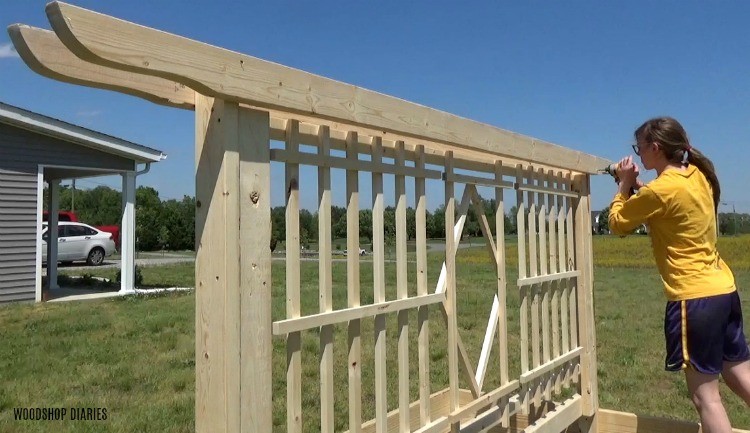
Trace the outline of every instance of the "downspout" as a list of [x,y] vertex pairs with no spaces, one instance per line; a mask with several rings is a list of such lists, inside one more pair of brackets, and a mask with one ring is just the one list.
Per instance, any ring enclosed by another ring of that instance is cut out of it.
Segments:
[[146,162],[145,165],[146,165],[144,169],[141,171],[136,171],[135,176],[136,178],[140,175],[148,173],[150,170],[151,162]]

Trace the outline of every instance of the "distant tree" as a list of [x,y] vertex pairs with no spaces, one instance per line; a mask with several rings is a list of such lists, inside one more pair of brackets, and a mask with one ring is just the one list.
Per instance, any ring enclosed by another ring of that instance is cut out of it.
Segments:
[[303,209],[300,212],[300,239],[301,245],[307,245],[311,242],[317,243],[318,238],[317,213],[313,215],[309,210]]
[[367,239],[371,244],[373,235],[372,230],[372,211],[368,209],[360,210],[359,220],[359,234],[360,238]]
[[177,250],[194,250],[195,244],[195,199],[185,195],[181,201],[173,199],[163,202],[161,206],[162,210],[160,217],[160,224],[169,229],[169,235],[168,244],[170,249]]
[[445,206],[441,205],[433,212],[429,214],[427,221],[427,238],[445,238]]
[[144,251],[153,251],[160,248],[159,238],[161,226],[162,204],[157,191],[151,187],[139,186],[136,191],[136,236],[138,249]]
[[509,234],[517,234],[517,219],[518,207],[515,205],[510,208],[505,217],[505,231],[506,235]]
[[407,238],[410,240],[416,239],[416,210],[408,206],[406,214],[406,220]]
[[276,247],[276,242],[280,242],[285,241],[286,237],[286,210],[285,206],[279,206],[271,209],[271,223],[272,231],[271,235],[272,251],[274,251]]
[[385,239],[395,239],[396,231],[395,208],[391,206],[385,208],[383,217],[384,225],[384,233]]
[[169,244],[170,231],[169,230],[166,226],[162,226],[160,227],[158,236],[157,241],[159,245],[159,246],[162,251],[168,248]]
[[338,219],[336,220],[333,219],[333,211],[332,214],[332,235],[334,239],[339,239],[346,238],[347,234],[347,221],[346,214],[340,215]]

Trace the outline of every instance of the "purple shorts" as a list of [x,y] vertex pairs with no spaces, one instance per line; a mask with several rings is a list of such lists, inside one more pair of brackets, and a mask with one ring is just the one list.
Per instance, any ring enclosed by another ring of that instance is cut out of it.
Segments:
[[679,371],[689,366],[703,374],[721,374],[724,361],[737,362],[750,359],[750,354],[743,330],[743,321],[740,301],[737,291],[727,294],[681,301],[669,301],[666,306],[664,328],[666,343],[665,370],[670,371]]

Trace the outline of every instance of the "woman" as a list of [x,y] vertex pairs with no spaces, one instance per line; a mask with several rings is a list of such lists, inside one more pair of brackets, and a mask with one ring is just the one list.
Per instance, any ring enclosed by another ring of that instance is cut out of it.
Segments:
[[[731,432],[730,423],[720,398],[718,378],[720,373],[730,389],[750,405],[750,353],[744,336],[741,307],[732,272],[719,255],[717,249],[716,211],[720,198],[720,185],[711,161],[690,145],[684,128],[674,118],[662,117],[648,120],[635,131],[636,144],[632,146],[646,170],[656,170],[657,178],[645,186],[637,179],[638,169],[630,155],[619,162],[617,176],[620,180],[617,193],[610,206],[609,227],[613,233],[625,235],[645,222],[648,226],[655,260],[662,279],[667,300],[664,325],[667,352],[665,366],[668,371],[684,370],[687,384],[693,402],[700,416],[704,432],[715,433]],[[640,190],[631,198],[632,187]]]

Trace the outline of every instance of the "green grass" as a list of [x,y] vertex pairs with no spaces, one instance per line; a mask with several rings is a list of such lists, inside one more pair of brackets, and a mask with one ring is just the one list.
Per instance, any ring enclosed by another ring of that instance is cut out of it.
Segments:
[[[194,378],[194,299],[192,295],[176,295],[157,298],[135,298],[104,301],[37,305],[16,305],[0,309],[0,339],[3,343],[0,360],[0,432],[193,432]],[[18,407],[105,407],[108,412],[107,421],[13,421],[12,409]]]
[[[0,432],[194,432],[194,293],[45,305],[11,305],[0,310]],[[595,237],[595,309],[597,328],[599,395],[602,408],[691,420],[696,418],[686,393],[682,375],[664,372],[662,322],[664,299],[656,270],[648,265],[650,254],[647,238]],[[496,285],[484,247],[458,251],[457,277],[459,294],[458,318],[460,334],[475,365],[478,357]],[[303,404],[305,431],[316,431],[319,419],[317,331],[303,332]],[[107,421],[13,421],[13,407],[107,407]],[[346,327],[335,327],[335,409],[337,430],[347,428],[346,347]],[[519,375],[518,296],[515,282],[515,245],[508,245],[508,293],[510,376]],[[431,376],[433,391],[447,387],[446,334],[440,314],[433,308],[431,312]],[[283,338],[274,338],[274,430],[285,431],[285,346]],[[145,286],[193,286],[193,264],[178,265],[143,268]],[[364,419],[373,417],[373,320],[362,322]],[[317,311],[317,262],[302,262],[302,312],[309,314]],[[273,262],[273,319],[283,319],[285,307],[283,262]],[[724,388],[725,403],[736,427],[750,428],[750,415],[741,402]],[[334,308],[345,306],[345,263],[334,262]],[[739,288],[750,287],[750,272],[725,244],[727,262],[734,266]],[[388,315],[388,365],[396,364],[396,315]],[[362,263],[362,303],[372,302],[372,264]],[[429,256],[428,280],[431,288],[435,285],[443,257],[436,253]],[[387,298],[395,297],[395,264],[386,264]],[[410,359],[416,360],[416,317],[410,314]],[[389,409],[396,406],[396,374],[389,377]],[[485,390],[500,381],[496,367],[489,370]],[[116,270],[97,270],[92,274],[112,277]],[[416,381],[411,381],[411,398],[417,399]],[[750,297],[744,296],[745,314],[750,310]],[[629,261],[607,265],[617,256]],[[409,277],[415,274],[415,263],[409,263]]]

